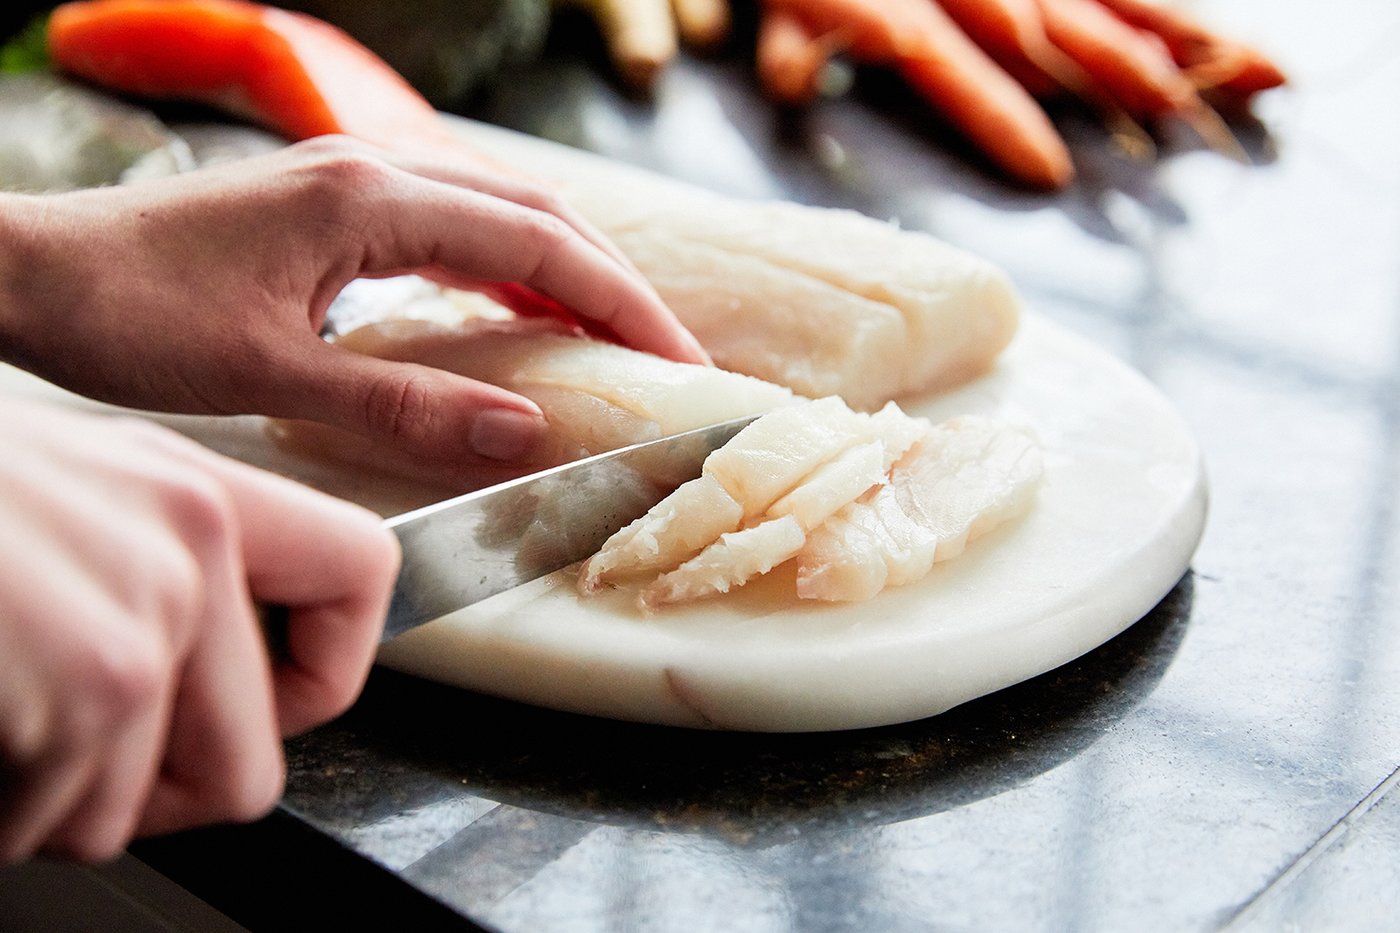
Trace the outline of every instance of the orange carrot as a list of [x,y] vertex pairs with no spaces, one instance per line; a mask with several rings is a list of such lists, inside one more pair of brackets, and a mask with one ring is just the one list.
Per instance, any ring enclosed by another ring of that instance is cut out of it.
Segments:
[[1122,151],[1135,157],[1146,158],[1155,152],[1155,145],[1146,130],[1114,100],[1082,66],[1051,41],[1037,0],[938,0],[963,30],[1015,79],[1035,95],[1043,98],[1067,92],[1093,106],[1109,129],[1115,142]]
[[292,140],[330,133],[346,133],[378,144],[401,146],[415,140],[441,142],[449,135],[432,106],[389,66],[342,31],[311,17],[240,0],[90,0],[60,5],[49,18],[48,43],[53,62],[64,71],[120,91],[153,98],[181,98],[210,104],[255,121]]
[[1215,89],[1245,99],[1260,91],[1279,86],[1286,82],[1286,76],[1273,62],[1252,47],[1212,32],[1180,10],[1142,0],[1098,0],[1123,20],[1138,28],[1154,33],[1164,41],[1176,61],[1202,89]]
[[810,102],[819,93],[822,74],[839,42],[829,41],[831,34],[824,36],[812,33],[803,21],[789,12],[781,9],[767,9],[761,15],[756,52],[756,70],[760,83],[769,97],[781,103],[795,105]]
[[1200,105],[1194,84],[1180,71],[1163,42],[1156,36],[1126,23],[1094,0],[1038,0],[1050,39],[1083,67],[1125,111],[1137,117],[1159,116],[1197,109]]
[[797,16],[815,35],[844,30],[850,41],[850,52],[856,59],[896,68],[906,81],[974,142],[982,152],[1017,179],[1036,187],[1057,188],[1067,183],[1073,172],[1067,149],[1047,117],[1031,96],[960,30],[941,8],[928,0],[767,0],[767,8]]
[[1082,71],[1049,41],[1036,0],[939,0],[940,4],[958,25],[1006,71],[1036,97],[1048,97],[1071,88],[1082,76]]

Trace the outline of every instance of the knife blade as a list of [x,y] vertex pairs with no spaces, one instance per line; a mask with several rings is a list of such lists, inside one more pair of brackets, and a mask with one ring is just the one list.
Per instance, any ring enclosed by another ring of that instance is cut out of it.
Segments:
[[643,514],[683,482],[699,477],[705,457],[727,442],[758,416],[748,416],[604,453],[410,511],[385,521],[400,541],[403,557],[381,643],[420,625],[589,557],[615,532]]

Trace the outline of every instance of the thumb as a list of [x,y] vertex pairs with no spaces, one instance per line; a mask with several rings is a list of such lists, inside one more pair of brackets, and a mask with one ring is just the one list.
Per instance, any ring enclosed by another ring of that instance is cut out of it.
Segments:
[[276,404],[264,406],[265,413],[320,422],[347,430],[407,454],[433,461],[461,461],[463,466],[479,461],[529,462],[543,448],[547,426],[540,408],[529,399],[499,387],[428,366],[381,359],[350,351],[318,340],[299,346],[293,355],[277,368]]

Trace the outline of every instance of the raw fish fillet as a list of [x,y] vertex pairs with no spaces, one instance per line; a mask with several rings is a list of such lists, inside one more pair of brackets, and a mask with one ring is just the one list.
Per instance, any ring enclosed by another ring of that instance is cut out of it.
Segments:
[[477,124],[461,123],[458,129],[477,149],[541,180],[557,184],[566,201],[618,243],[722,367],[779,383],[812,398],[836,393],[858,408],[872,409],[891,399],[958,384],[988,370],[1016,330],[1020,301],[1006,276],[990,263],[929,236],[845,210],[728,198],[568,147]]
[[[935,425],[889,406],[872,416],[852,412],[835,398],[797,403],[763,416],[707,459],[702,478],[685,485],[608,541],[581,569],[578,588],[585,594],[596,592],[605,582],[661,573],[639,590],[638,605],[645,610],[725,592],[795,557],[797,561],[797,597],[854,602],[872,597],[887,586],[903,585],[927,574],[935,562],[958,556],[971,540],[1028,509],[1043,470],[1038,447],[1024,430],[971,415]],[[760,512],[753,503],[771,500],[773,488],[791,486]]]
[[811,535],[798,558],[798,594],[804,598],[847,601],[867,599],[885,587],[905,584],[926,576],[934,563],[960,555],[969,542],[1030,507],[1043,470],[1038,446],[1025,431],[982,418],[965,416],[936,426],[892,468],[889,483],[845,507]]
[[[711,367],[684,364],[581,336],[548,319],[511,319],[501,320],[469,319],[452,325],[437,321],[400,319],[364,326],[338,339],[339,345],[357,352],[444,369],[511,389],[535,401],[544,413],[552,432],[551,443],[528,468],[537,469],[622,446],[792,404],[794,396],[785,388]],[[301,451],[417,479],[430,479],[458,487],[472,484],[457,464],[424,463],[340,429],[298,421],[277,424],[279,441]],[[495,474],[474,477],[476,486],[506,478]],[[676,485],[691,477],[676,477]]]

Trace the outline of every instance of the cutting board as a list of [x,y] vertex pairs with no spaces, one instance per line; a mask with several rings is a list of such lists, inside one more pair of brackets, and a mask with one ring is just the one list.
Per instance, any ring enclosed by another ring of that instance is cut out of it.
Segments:
[[1025,517],[986,536],[915,584],[886,591],[867,603],[827,605],[795,599],[791,574],[781,570],[726,596],[646,615],[634,608],[625,589],[585,599],[575,594],[573,570],[565,570],[434,622],[383,647],[381,663],[423,677],[564,710],[678,726],[769,731],[835,730],[882,725],[925,717],[1058,666],[1101,644],[1146,614],[1183,576],[1204,527],[1206,486],[1201,456],[1188,428],[1159,392],[1136,372],[1086,341],[1032,314],[994,372],[952,394],[906,402],[908,411],[937,420],[968,412],[995,416],[1030,426],[1043,444],[1047,472],[1036,502]]
[[[939,565],[926,579],[856,604],[818,604],[794,598],[792,576],[782,569],[729,595],[644,616],[624,589],[585,599],[575,594],[573,570],[565,570],[436,621],[381,648],[381,664],[433,680],[563,710],[677,726],[770,731],[834,730],[882,725],[925,717],[1055,667],[1108,640],[1148,612],[1182,578],[1202,532],[1207,503],[1202,458],[1187,426],[1158,391],[1135,371],[1087,341],[1031,313],[995,371],[951,394],[905,401],[906,410],[938,421],[964,412],[991,415],[1029,426],[1043,446],[1047,474],[1029,514],[973,543],[963,556]],[[295,455],[271,443],[264,419],[147,415],[218,450],[391,514],[433,500],[439,492]],[[96,411],[115,410],[64,392],[17,370],[0,369],[0,390]]]

